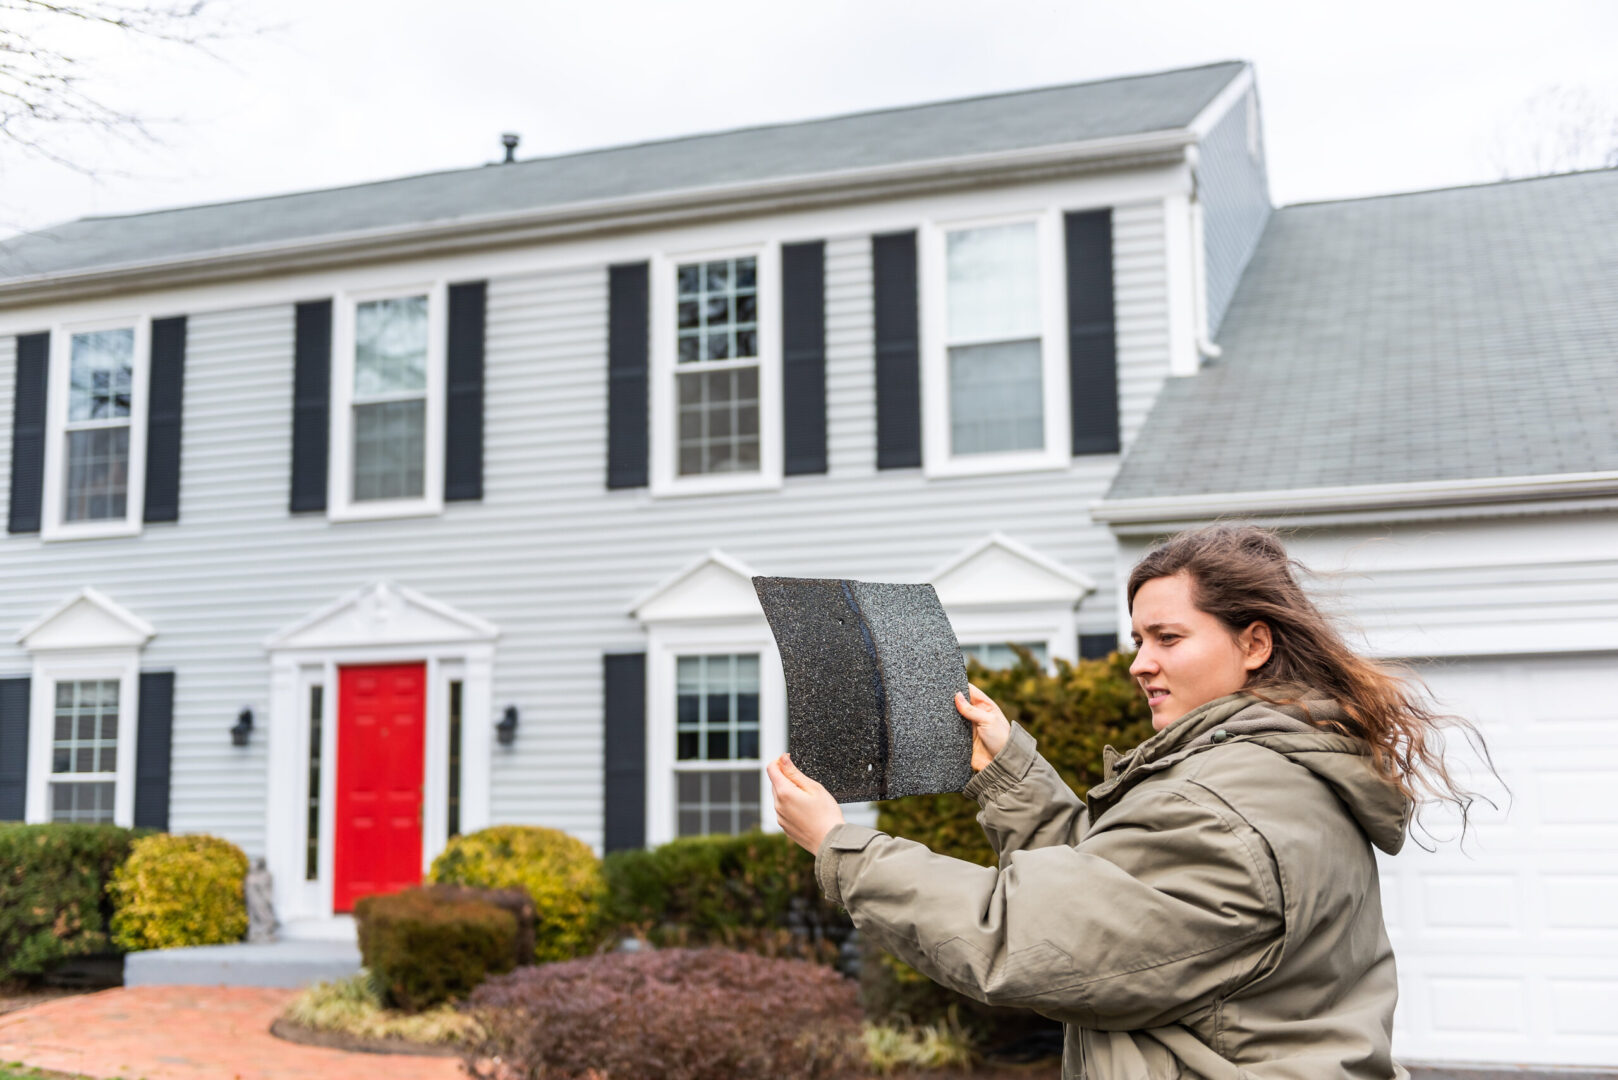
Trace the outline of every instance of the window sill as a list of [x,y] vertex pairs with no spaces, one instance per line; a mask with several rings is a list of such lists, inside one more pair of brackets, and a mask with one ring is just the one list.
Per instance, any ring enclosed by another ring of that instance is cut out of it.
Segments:
[[652,486],[651,494],[656,498],[742,493],[780,490],[783,486],[781,477],[757,473],[696,476],[678,479],[666,479]]
[[929,478],[959,477],[1064,470],[1070,466],[1071,458],[1066,455],[1055,455],[1043,451],[1035,453],[1028,452],[949,456],[939,460],[924,461],[924,475]]
[[327,519],[334,522],[370,521],[441,516],[443,508],[442,503],[436,500],[411,499],[407,500],[382,500],[353,503],[343,506],[334,505],[328,508]]
[[41,541],[47,543],[129,537],[139,535],[142,531],[141,521],[120,520],[91,522],[79,524],[59,524],[43,527],[40,535]]

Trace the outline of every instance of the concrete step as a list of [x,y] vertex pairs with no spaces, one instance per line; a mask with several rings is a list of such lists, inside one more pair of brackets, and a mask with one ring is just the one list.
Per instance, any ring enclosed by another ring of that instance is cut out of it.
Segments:
[[317,982],[347,977],[361,970],[361,958],[357,946],[351,941],[283,940],[265,944],[242,943],[132,952],[124,958],[124,984],[128,986],[157,985],[210,985],[301,988]]

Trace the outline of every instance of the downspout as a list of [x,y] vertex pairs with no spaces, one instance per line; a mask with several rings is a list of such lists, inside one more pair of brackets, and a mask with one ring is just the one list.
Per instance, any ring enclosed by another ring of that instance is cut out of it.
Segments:
[[1197,146],[1193,145],[1186,148],[1186,160],[1192,176],[1192,189],[1189,203],[1192,250],[1195,344],[1200,359],[1217,360],[1222,354],[1221,348],[1210,340],[1209,323],[1204,209],[1199,197],[1198,173],[1199,155]]

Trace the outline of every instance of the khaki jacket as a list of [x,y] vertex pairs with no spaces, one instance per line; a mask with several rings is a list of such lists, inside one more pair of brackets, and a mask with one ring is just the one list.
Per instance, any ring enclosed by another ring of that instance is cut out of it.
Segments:
[[[996,869],[933,853],[921,844],[846,822],[830,831],[816,857],[816,876],[826,897],[846,907],[860,932],[936,981],[986,1003],[1028,1007],[1065,1023],[1062,1080],[1150,1080],[1270,1078],[1385,1080],[1409,1075],[1390,1056],[1390,1035],[1397,990],[1392,950],[1384,928],[1373,844],[1391,854],[1402,846],[1412,806],[1400,792],[1373,773],[1359,739],[1322,732],[1304,722],[1302,706],[1271,706],[1242,692],[1207,703],[1123,755],[1106,754],[1106,779],[1081,802],[1016,723],[1006,748],[962,789],[982,806],[977,819],[1000,856]],[[1342,716],[1334,702],[1310,697],[1308,713],[1318,720]]]

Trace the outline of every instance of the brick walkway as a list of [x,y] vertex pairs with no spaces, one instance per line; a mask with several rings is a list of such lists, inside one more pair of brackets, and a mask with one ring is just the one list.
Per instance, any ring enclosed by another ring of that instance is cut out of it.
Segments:
[[351,1080],[356,1077],[385,1076],[390,1080],[456,1080],[464,1076],[456,1059],[351,1053],[290,1043],[270,1035],[267,1028],[297,991],[278,989],[229,987],[147,986],[115,989],[60,999],[0,1016],[0,1062],[18,1061],[43,1069],[83,1074],[98,1078],[140,1080]]

